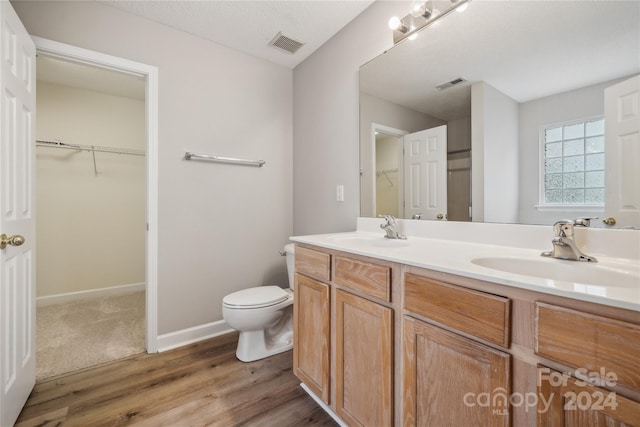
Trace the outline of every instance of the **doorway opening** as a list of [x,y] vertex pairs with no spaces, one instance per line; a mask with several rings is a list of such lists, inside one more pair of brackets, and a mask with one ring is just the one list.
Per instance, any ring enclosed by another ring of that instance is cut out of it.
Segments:
[[[38,53],[37,72],[36,166],[37,174],[37,307],[37,375],[39,379],[129,356],[143,351],[156,352],[157,326],[157,70],[153,67],[55,42],[34,37]],[[41,329],[44,324],[57,329]],[[45,358],[41,351],[50,351]]]

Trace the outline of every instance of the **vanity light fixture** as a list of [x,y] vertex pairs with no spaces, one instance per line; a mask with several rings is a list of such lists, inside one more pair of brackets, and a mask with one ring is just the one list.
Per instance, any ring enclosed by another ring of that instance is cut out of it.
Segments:
[[427,20],[431,18],[433,11],[433,6],[430,1],[426,1],[414,0],[411,5],[410,14],[415,18],[421,17]]
[[388,25],[391,30],[398,31],[402,33],[406,33],[409,32],[409,27],[406,26],[399,17],[395,16],[393,16],[388,20]]
[[[445,1],[431,0],[423,1],[415,0],[411,4],[409,14],[402,18],[395,16],[389,20],[389,27],[393,32],[394,45],[398,43],[406,38],[413,41],[417,36],[417,32],[421,29],[436,23],[442,18],[455,10],[462,12],[467,9],[468,3],[472,0],[443,0]],[[446,8],[441,12],[435,8],[437,4]],[[440,5],[441,2],[444,6]]]

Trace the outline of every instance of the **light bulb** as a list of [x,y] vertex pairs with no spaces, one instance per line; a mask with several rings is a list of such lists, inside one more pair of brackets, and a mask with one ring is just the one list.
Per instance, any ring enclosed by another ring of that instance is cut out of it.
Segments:
[[426,7],[426,3],[423,1],[418,0],[414,0],[411,4],[410,8],[410,12],[412,16],[417,18],[418,17],[422,16]]
[[414,33],[408,37],[409,38],[407,39],[412,41],[416,39],[418,35],[417,33],[418,32]]
[[400,28],[402,24],[402,23],[399,17],[395,16],[392,16],[388,22],[388,25],[391,30],[396,30]]
[[456,11],[462,13],[460,12],[464,12],[467,9],[468,5],[468,3],[465,3],[460,6],[456,8]]

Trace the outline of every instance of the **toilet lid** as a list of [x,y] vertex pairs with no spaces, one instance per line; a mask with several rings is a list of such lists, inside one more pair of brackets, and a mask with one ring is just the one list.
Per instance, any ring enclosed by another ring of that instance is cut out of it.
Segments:
[[285,301],[288,297],[288,293],[278,286],[259,286],[235,292],[228,295],[223,298],[223,304],[228,307],[258,308],[273,305]]

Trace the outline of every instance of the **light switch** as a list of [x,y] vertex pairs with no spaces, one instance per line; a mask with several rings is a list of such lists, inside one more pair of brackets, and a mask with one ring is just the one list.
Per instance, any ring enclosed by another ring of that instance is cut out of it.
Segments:
[[336,201],[341,202],[345,201],[344,200],[344,186],[342,185],[338,185],[336,188]]

